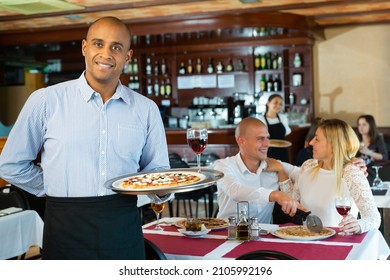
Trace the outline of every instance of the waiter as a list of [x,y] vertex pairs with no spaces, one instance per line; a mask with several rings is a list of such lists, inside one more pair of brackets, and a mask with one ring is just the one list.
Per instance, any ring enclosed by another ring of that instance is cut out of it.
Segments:
[[[9,136],[0,158],[0,176],[9,182],[37,196],[47,196],[46,205],[43,246],[43,259],[144,259],[145,255],[141,221],[137,206],[137,196],[118,195],[103,186],[106,181],[121,175],[143,171],[169,168],[169,163],[165,133],[159,110],[154,102],[122,85],[119,80],[123,68],[131,60],[130,32],[125,24],[115,17],[104,17],[91,24],[86,37],[82,42],[82,53],[85,58],[86,69],[78,79],[62,83],[35,91],[26,102]],[[41,166],[36,166],[33,162],[41,150]]]

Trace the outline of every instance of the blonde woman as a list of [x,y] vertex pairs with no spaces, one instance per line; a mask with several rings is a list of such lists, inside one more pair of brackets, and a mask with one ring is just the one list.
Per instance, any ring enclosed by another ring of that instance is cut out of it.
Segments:
[[[306,160],[300,169],[287,163],[283,163],[270,159],[267,160],[268,164],[267,171],[273,171],[284,172],[292,181],[286,180],[280,184],[281,190],[289,194],[293,197],[299,200],[302,205],[321,218],[325,226],[335,227],[339,226],[343,231],[356,234],[379,228],[381,219],[367,179],[363,173],[351,161],[359,149],[359,141],[354,131],[348,124],[341,120],[335,119],[323,120],[320,124],[319,124],[314,137],[309,143],[313,148],[313,159]],[[347,187],[352,198],[353,198],[352,207],[349,215],[342,219],[336,210],[334,200],[336,195],[340,190],[342,186]],[[361,219],[356,219],[359,212]]]

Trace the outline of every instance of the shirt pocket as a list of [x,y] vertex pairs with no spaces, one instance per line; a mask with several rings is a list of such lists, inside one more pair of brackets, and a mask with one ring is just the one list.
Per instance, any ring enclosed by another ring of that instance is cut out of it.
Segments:
[[121,157],[128,159],[134,159],[137,163],[141,156],[143,148],[145,144],[145,130],[142,126],[123,124],[118,124],[118,152]]

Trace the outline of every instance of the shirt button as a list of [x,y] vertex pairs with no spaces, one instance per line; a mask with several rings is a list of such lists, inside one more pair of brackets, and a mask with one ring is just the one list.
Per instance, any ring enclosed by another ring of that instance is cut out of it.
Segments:
[[101,175],[104,176],[105,174],[105,172],[102,172]]
[[102,130],[102,134],[105,134],[107,132],[104,130]]
[[101,154],[104,155],[105,153],[105,151],[101,151]]

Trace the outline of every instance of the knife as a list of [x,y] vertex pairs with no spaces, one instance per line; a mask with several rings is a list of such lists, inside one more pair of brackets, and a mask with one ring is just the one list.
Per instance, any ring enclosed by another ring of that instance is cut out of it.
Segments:
[[294,218],[298,218],[301,219],[303,225],[305,225],[310,231],[318,233],[322,231],[323,227],[323,224],[321,220],[318,216],[314,215],[311,215],[311,211],[306,212],[302,210],[298,209],[297,210],[297,211],[294,217]]

